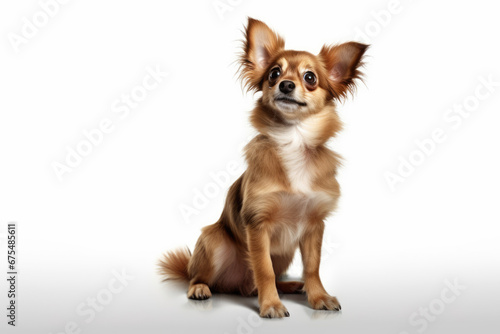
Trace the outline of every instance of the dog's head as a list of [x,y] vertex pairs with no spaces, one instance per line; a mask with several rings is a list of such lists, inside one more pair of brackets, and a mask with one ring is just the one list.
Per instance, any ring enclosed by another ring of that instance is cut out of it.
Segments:
[[341,99],[354,89],[354,79],[359,78],[361,74],[359,68],[362,64],[362,57],[368,46],[360,43],[350,42],[334,46],[323,46],[318,56],[304,51],[284,50],[284,39],[274,32],[264,22],[249,18],[245,33],[244,49],[240,59],[241,71],[241,76],[248,90],[262,91],[262,103],[269,107],[286,119],[290,120],[300,118],[301,116],[317,112],[334,99]]

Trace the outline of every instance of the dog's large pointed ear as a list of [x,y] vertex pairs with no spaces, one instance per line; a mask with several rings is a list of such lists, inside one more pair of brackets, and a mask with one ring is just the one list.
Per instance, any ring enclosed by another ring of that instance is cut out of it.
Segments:
[[272,57],[279,51],[284,49],[284,39],[274,32],[264,23],[258,20],[248,18],[248,23],[245,30],[245,39],[243,42],[243,51],[240,57],[240,76],[242,79],[245,87],[249,90],[260,90],[262,85],[262,80],[266,70],[270,64]]
[[334,46],[323,46],[322,50],[320,51],[319,56],[322,60],[328,73],[328,80],[332,95],[336,98],[345,98],[348,92],[352,93],[355,88],[355,84],[354,80],[362,78],[362,74],[359,69],[363,64],[362,59],[365,52],[369,46],[367,45],[355,42],[349,42]]

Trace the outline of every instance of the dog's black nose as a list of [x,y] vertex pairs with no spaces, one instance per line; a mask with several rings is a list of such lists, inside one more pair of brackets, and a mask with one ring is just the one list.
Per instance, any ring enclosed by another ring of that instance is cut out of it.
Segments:
[[287,80],[285,80],[281,82],[279,86],[280,91],[285,94],[288,94],[294,90],[295,86],[294,82]]

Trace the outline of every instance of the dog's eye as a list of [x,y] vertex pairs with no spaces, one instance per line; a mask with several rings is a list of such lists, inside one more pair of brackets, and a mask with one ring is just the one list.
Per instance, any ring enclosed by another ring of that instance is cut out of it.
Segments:
[[313,85],[315,84],[317,80],[316,75],[312,72],[309,71],[304,74],[304,79],[309,85]]
[[269,74],[269,79],[270,81],[274,81],[278,79],[278,78],[281,74],[281,72],[280,68],[273,68]]

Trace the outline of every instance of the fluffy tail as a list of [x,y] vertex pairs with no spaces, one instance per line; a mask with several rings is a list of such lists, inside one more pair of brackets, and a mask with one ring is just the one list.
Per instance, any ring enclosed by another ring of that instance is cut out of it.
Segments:
[[191,257],[191,252],[186,246],[185,248],[179,249],[172,251],[167,252],[159,262],[159,273],[166,278],[162,281],[172,280],[176,280],[189,281],[188,266],[189,261]]

